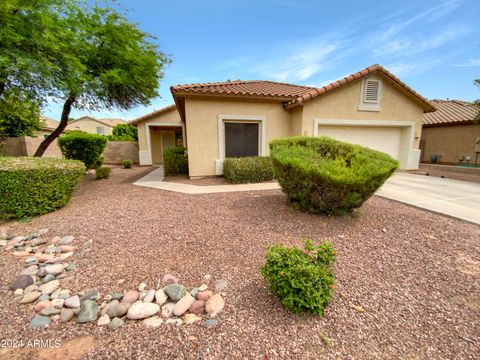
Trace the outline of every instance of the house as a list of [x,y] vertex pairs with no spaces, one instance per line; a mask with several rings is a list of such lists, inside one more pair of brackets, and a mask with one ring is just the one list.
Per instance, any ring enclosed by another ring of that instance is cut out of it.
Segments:
[[50,134],[58,127],[59,123],[58,121],[42,115],[40,119],[42,123],[42,127],[40,129],[33,131],[33,136],[35,137],[39,137],[43,139],[44,139]]
[[227,157],[254,156],[269,156],[269,141],[277,138],[301,135],[318,136],[324,135],[384,151],[399,161],[401,169],[417,169],[420,157],[419,144],[424,113],[435,111],[435,107],[428,101],[380,65],[374,65],[321,88],[259,80],[238,80],[222,82],[171,86],[171,91],[175,104],[136,119],[130,122],[138,127],[140,165],[162,164],[162,149],[183,143],[188,149],[189,175],[193,178],[223,174],[223,160]]
[[457,100],[430,100],[438,110],[433,113],[428,113],[424,115],[423,127],[420,146],[422,150],[421,162],[436,162],[450,164],[456,164],[460,163],[471,164],[480,164],[480,124],[475,124],[474,120],[480,113],[480,108],[468,102]]
[[65,130],[80,130],[85,132],[90,133],[105,135],[111,135],[113,127],[120,124],[126,124],[127,122],[121,119],[111,118],[106,118],[98,119],[94,117],[90,116],[83,116],[69,122]]

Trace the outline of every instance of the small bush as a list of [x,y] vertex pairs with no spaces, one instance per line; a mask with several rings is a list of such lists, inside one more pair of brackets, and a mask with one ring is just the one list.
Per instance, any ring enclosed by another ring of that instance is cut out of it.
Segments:
[[61,208],[68,202],[75,187],[80,181],[86,170],[84,164],[79,161],[44,158],[10,157],[0,157],[0,218],[9,219],[30,217],[44,214]]
[[282,300],[283,306],[299,315],[304,309],[314,314],[323,315],[325,309],[332,299],[334,290],[334,278],[331,268],[335,260],[335,253],[330,242],[325,242],[315,246],[310,240],[306,240],[304,250],[297,248],[289,248],[280,245],[274,246],[269,248],[266,255],[266,263],[261,270],[262,275],[269,283],[271,288]]
[[95,169],[95,179],[98,180],[105,179],[109,178],[111,172],[111,168],[107,167],[99,167]]
[[256,183],[271,180],[274,178],[274,173],[272,163],[270,157],[243,157],[239,158],[225,158],[223,166],[223,175],[226,180],[231,183]]
[[138,139],[138,131],[136,126],[126,123],[124,124],[119,124],[113,127],[112,130],[112,134],[107,136],[108,140],[111,141],[137,141]]
[[133,164],[133,161],[129,159],[126,159],[122,161],[122,164],[125,169],[127,169],[132,168]]
[[188,174],[188,159],[186,151],[186,148],[182,146],[170,148],[164,150],[163,154],[164,166],[164,172],[166,176],[181,174]]
[[90,169],[100,167],[103,161],[102,154],[107,143],[107,138],[104,136],[96,134],[90,134],[80,131],[70,131],[58,138],[58,144],[65,158],[70,159],[80,160]]
[[326,137],[315,138],[309,137],[295,137],[275,140],[270,143],[271,154],[275,175],[288,199],[292,204],[302,210],[314,213],[341,214],[350,213],[356,208],[360,207],[392,174],[398,167],[398,162],[384,153],[356,145],[339,141]]

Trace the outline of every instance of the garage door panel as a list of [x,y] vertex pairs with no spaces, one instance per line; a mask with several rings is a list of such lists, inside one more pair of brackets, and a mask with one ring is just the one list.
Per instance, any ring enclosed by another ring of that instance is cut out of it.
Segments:
[[393,127],[379,127],[357,126],[331,126],[319,125],[318,132],[318,136],[327,136],[342,141],[348,142],[370,148],[387,153],[395,159],[399,159],[399,153],[401,134],[401,128]]

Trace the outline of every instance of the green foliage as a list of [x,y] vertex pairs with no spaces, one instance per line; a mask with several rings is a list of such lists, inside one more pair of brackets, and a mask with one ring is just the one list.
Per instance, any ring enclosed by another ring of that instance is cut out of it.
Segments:
[[0,99],[0,138],[26,136],[33,136],[33,130],[39,129],[42,124],[40,120],[40,107],[38,102],[34,100],[27,94],[12,90],[7,90]]
[[225,158],[223,166],[223,173],[224,177],[228,182],[237,184],[242,183],[256,183],[271,180],[274,178],[273,168],[271,159],[268,157],[243,157],[239,158]]
[[137,127],[130,124],[119,124],[112,128],[112,134],[108,136],[108,140],[111,141],[137,141],[138,139],[138,134]]
[[85,164],[87,168],[96,168],[102,165],[101,164],[103,159],[101,156],[107,143],[106,137],[96,134],[91,134],[80,131],[70,131],[58,138],[58,144],[65,158],[79,160]]
[[166,176],[181,174],[188,174],[188,157],[186,152],[186,148],[182,146],[170,148],[164,150],[163,154],[164,166],[164,172]]
[[290,248],[280,245],[270,247],[267,252],[266,257],[266,263],[261,270],[262,275],[269,283],[271,288],[282,300],[283,306],[299,315],[304,309],[314,314],[323,315],[325,309],[332,299],[334,290],[334,278],[331,267],[335,260],[335,253],[330,242],[325,242],[315,246],[311,240],[305,240],[305,250],[297,248]]
[[122,161],[122,164],[124,168],[129,169],[127,168],[132,168],[133,164],[133,161],[129,159],[126,159]]
[[105,179],[109,178],[111,172],[111,168],[107,167],[99,167],[95,169],[95,179],[98,180]]
[[363,204],[393,173],[398,167],[398,163],[387,154],[359,146],[339,141],[326,137],[315,138],[311,137],[295,137],[271,141],[270,146],[275,175],[288,199],[295,206],[302,210],[314,213],[339,214],[349,213]]
[[0,218],[6,219],[23,218],[44,214],[61,208],[68,202],[75,187],[81,180],[85,172],[85,165],[79,161],[45,158],[13,157],[0,157]]

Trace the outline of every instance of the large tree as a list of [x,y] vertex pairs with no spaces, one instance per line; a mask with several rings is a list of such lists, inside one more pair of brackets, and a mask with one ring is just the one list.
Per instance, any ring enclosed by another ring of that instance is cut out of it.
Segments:
[[40,105],[37,100],[31,98],[28,93],[24,93],[13,89],[9,89],[2,94],[4,95],[0,97],[0,142],[5,138],[9,137],[28,136],[32,136],[35,129],[39,129],[42,125],[40,119]]
[[65,20],[67,30],[63,34],[63,41],[69,45],[64,54],[57,59],[52,77],[56,98],[64,101],[59,127],[45,139],[36,151],[35,156],[41,156],[49,145],[60,135],[67,125],[72,108],[91,110],[118,108],[126,110],[139,105],[147,105],[158,93],[159,82],[163,75],[162,69],[170,61],[169,57],[162,53],[152,41],[152,36],[140,30],[136,24],[130,22],[121,12],[109,7],[95,6],[89,8],[77,6],[71,8]]

